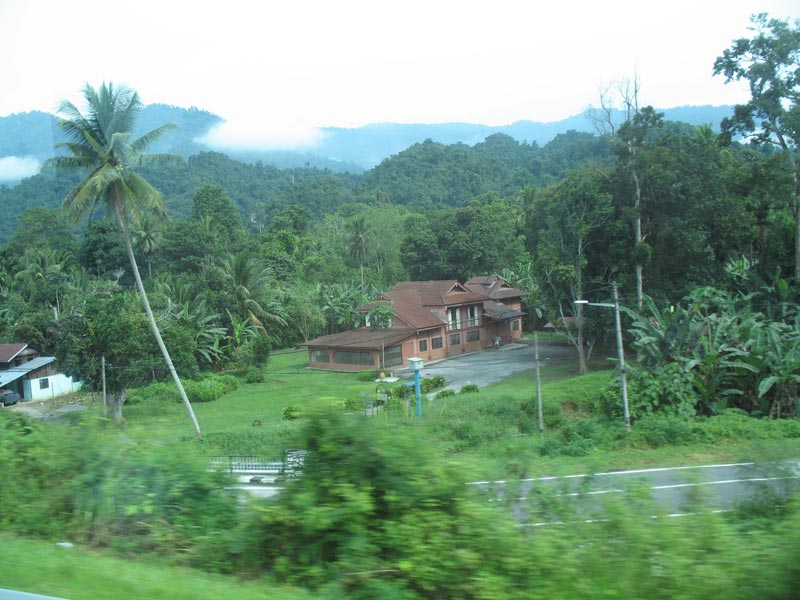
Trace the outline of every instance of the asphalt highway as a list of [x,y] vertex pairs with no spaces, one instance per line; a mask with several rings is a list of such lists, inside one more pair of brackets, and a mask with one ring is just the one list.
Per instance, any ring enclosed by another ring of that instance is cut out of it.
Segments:
[[549,504],[541,500],[547,498],[561,498],[569,503],[577,519],[601,518],[605,497],[630,498],[636,489],[648,495],[662,514],[674,516],[700,511],[724,511],[733,509],[737,503],[765,496],[775,500],[785,499],[797,491],[800,480],[800,463],[745,463],[682,466],[522,479],[516,482],[502,481],[476,481],[467,484],[475,487],[491,501],[507,502],[520,522],[534,526],[551,522],[555,517],[540,508]]

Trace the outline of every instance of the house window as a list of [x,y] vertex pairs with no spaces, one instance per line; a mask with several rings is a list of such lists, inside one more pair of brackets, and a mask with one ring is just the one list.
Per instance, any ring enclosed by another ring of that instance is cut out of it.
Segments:
[[39,389],[48,389],[49,387],[49,378],[43,378],[39,380]]
[[388,367],[401,366],[403,362],[402,355],[402,347],[399,345],[388,348],[386,348],[384,352],[384,367]]
[[519,319],[512,321],[512,330],[515,331],[519,331],[520,329],[520,321]]
[[441,337],[436,337],[431,339],[431,347],[433,350],[440,349],[443,347],[443,338]]
[[385,317],[382,319],[376,318],[371,320],[370,314],[366,314],[365,321],[365,326],[379,329],[382,328],[392,328],[393,324],[392,317]]
[[329,354],[327,350],[313,350],[311,354],[311,362],[324,362],[326,363],[330,361]]
[[456,330],[461,328],[461,316],[459,308],[448,309],[448,326],[449,330]]
[[455,334],[450,335],[450,343],[449,341],[450,346],[455,346],[460,345],[461,341],[459,332]]
[[476,342],[480,341],[480,330],[475,330],[473,331],[469,331],[467,334],[467,341],[468,343],[472,342]]
[[339,364],[348,364],[357,365],[374,366],[374,359],[372,353],[367,351],[336,351],[334,354],[334,363]]
[[419,340],[419,351],[422,352],[426,352],[428,349],[428,340],[426,339],[423,339]]
[[467,318],[466,327],[479,327],[479,320],[478,305],[473,305],[468,307],[467,308]]

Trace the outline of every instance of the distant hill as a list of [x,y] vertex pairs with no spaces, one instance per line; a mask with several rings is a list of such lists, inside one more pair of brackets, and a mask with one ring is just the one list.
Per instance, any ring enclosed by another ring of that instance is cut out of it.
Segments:
[[[140,114],[134,135],[140,135],[166,123],[174,123],[178,125],[178,129],[161,139],[150,149],[154,152],[169,152],[189,156],[205,149],[193,142],[194,138],[201,136],[210,128],[223,121],[220,117],[194,107],[187,109],[159,104],[148,105]],[[40,111],[0,116],[0,158],[13,156],[22,157],[29,156],[41,161],[54,156],[54,146],[65,139],[57,124],[58,116]]]
[[[480,143],[493,134],[503,133],[518,141],[542,146],[555,138],[558,134],[570,131],[596,133],[594,125],[586,114],[579,114],[556,122],[544,123],[525,120],[502,126],[492,126],[462,123],[426,124],[403,124],[391,123],[373,124],[353,129],[335,128],[324,128],[325,136],[322,143],[313,149],[314,153],[357,164],[369,170],[386,158],[402,151],[414,144],[428,139],[445,144],[463,143],[471,146]],[[668,109],[657,109],[665,114],[665,120],[680,121],[693,125],[709,124],[717,132],[722,119],[732,115],[733,106],[686,106]],[[615,123],[621,123],[624,118],[620,110],[614,114]]]
[[[356,128],[323,128],[323,140],[315,147],[301,151],[225,150],[226,154],[235,159],[252,164],[259,162],[281,168],[310,167],[338,172],[362,173],[377,165],[383,160],[425,140],[448,144],[462,143],[471,146],[481,143],[488,137],[497,133],[505,134],[520,142],[542,146],[561,133],[572,131],[594,133],[594,124],[584,113],[551,123],[520,121],[504,126],[492,126],[463,123],[419,124],[378,123]],[[31,112],[0,117],[0,184],[13,185],[36,172],[39,163],[53,156],[55,144],[63,140],[54,115],[42,112]],[[187,109],[160,104],[146,106],[140,116],[136,133],[143,133],[168,122],[177,123],[179,128],[165,136],[150,150],[180,154],[185,157],[215,149],[196,141],[213,127],[223,122],[221,117],[194,107]],[[716,130],[722,118],[732,114],[732,106],[685,106],[663,110],[666,120],[686,122],[691,125],[709,124]],[[619,112],[616,117],[620,122],[623,116]]]

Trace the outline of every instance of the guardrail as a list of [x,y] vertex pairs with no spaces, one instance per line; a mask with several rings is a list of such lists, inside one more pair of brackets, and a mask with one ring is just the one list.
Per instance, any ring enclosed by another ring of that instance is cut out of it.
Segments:
[[298,476],[302,469],[306,452],[302,450],[287,451],[284,459],[272,459],[256,456],[238,455],[220,456],[212,457],[210,461],[210,468],[214,470],[223,470],[237,476],[240,483],[244,484],[268,486],[277,484],[286,479]]

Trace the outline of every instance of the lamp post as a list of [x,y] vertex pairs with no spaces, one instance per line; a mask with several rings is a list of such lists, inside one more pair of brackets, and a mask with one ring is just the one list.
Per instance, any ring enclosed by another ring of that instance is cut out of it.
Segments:
[[414,385],[416,401],[416,417],[419,418],[422,416],[421,389],[420,376],[421,378],[421,371],[423,367],[423,359],[416,357],[412,357],[408,359],[410,368],[414,371]]
[[620,309],[618,295],[618,285],[615,281],[612,285],[613,303],[592,303],[585,300],[576,300],[575,304],[581,305],[605,307],[614,309],[615,315],[615,323],[617,350],[620,373],[621,393],[623,406],[625,430],[629,432],[631,428],[627,390],[626,371],[621,326]]

